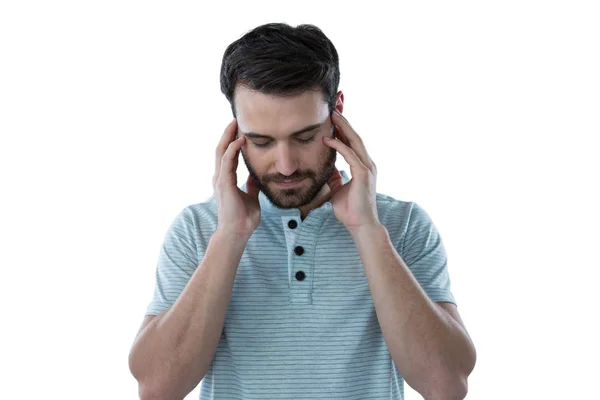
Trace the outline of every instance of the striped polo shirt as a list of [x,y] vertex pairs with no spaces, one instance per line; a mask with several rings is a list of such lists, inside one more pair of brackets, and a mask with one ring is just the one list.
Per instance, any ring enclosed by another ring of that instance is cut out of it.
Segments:
[[[391,357],[379,324],[362,262],[350,234],[334,215],[330,201],[311,211],[302,221],[299,209],[279,209],[261,192],[259,196],[261,211],[260,224],[248,241],[239,264],[221,337],[211,366],[201,382],[200,399],[245,399],[339,399],[404,399],[404,381]],[[427,213],[415,203],[403,201],[378,193],[376,198],[379,220],[386,228],[395,248],[431,300],[456,303],[451,292],[446,255],[441,237]],[[173,304],[202,260],[211,237],[217,226],[217,205],[212,197],[204,202],[187,206],[175,217],[164,238],[157,263],[154,295],[145,315],[157,315]],[[341,170],[344,183],[350,180],[345,172]]]

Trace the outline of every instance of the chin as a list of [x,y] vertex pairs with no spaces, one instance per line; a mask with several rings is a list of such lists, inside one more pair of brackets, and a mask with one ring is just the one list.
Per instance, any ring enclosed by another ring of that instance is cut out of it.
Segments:
[[299,208],[308,204],[317,196],[312,194],[311,187],[308,187],[304,184],[297,188],[286,189],[279,188],[273,183],[268,186],[269,190],[265,193],[271,202],[277,207],[283,209]]

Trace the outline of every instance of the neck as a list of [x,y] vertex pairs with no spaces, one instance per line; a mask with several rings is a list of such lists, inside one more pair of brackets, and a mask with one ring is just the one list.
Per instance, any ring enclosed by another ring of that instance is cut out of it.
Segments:
[[304,220],[312,210],[319,207],[330,199],[331,195],[331,191],[328,185],[326,183],[312,202],[306,205],[299,208],[301,215],[301,219]]

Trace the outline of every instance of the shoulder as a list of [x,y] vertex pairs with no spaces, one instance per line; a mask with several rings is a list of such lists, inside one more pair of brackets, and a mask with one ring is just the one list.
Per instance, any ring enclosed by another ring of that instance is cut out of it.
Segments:
[[380,222],[386,227],[392,239],[400,240],[409,230],[429,230],[433,223],[425,209],[416,202],[407,200],[401,200],[385,194],[378,193],[376,198],[378,214]]
[[390,234],[397,234],[401,235],[406,229],[413,209],[417,206],[415,202],[406,200],[398,199],[389,195],[377,193],[376,197],[378,216],[380,221],[386,228]]
[[398,199],[388,195],[380,193],[377,193],[376,198],[377,206],[380,217],[396,219],[400,217],[405,217],[409,215],[412,207],[416,204],[412,201]]
[[218,213],[216,202],[213,195],[211,197],[202,202],[190,204],[180,212],[190,218],[193,218],[199,221],[206,223],[216,221]]
[[190,204],[179,210],[179,211],[173,220],[171,228],[187,234],[195,236],[200,242],[206,242],[212,235],[217,227],[217,208],[213,197],[202,202]]

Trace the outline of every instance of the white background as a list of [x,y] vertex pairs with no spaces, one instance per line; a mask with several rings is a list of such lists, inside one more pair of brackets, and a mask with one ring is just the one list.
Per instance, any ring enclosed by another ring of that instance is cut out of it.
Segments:
[[[440,231],[448,253],[452,286],[461,314],[478,350],[477,366],[469,379],[469,399],[553,399],[600,398],[598,386],[598,283],[599,255],[598,136],[600,132],[600,15],[593,1],[404,2],[394,7],[374,0],[350,6],[345,2],[233,2],[79,1],[11,1],[0,5],[0,240],[1,295],[0,390],[1,399],[137,399],[137,384],[128,369],[128,353],[153,292],[155,268],[164,233],[180,209],[210,197],[214,149],[232,113],[219,87],[219,68],[224,48],[250,29],[265,22],[314,23],[324,30],[339,50],[346,116],[363,138],[379,170],[378,192],[422,204]],[[406,385],[406,399],[422,398]],[[248,173],[240,163],[240,182]],[[348,168],[341,156],[337,168]],[[198,399],[198,388],[186,398]]]

